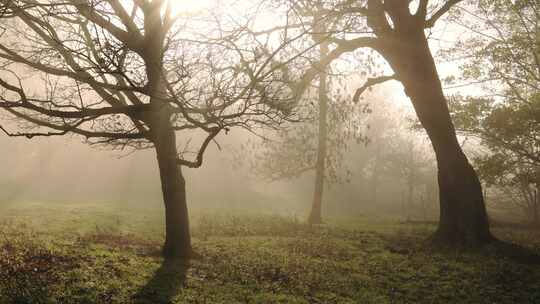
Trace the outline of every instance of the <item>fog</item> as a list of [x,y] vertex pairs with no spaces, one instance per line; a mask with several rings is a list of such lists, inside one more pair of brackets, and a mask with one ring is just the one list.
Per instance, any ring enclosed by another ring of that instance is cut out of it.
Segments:
[[334,303],[540,303],[540,53],[539,2],[535,0],[507,1],[415,0],[271,0],[251,1],[229,0],[79,0],[75,1],[21,0],[0,2],[0,264],[0,304],[21,303]]
[[[87,145],[81,137],[75,136],[25,138],[0,136],[1,155],[5,161],[0,179],[2,202],[12,204],[34,202],[60,202],[77,204],[88,202],[103,204],[134,204],[162,210],[162,195],[154,149],[140,150],[128,148],[121,150],[112,150],[108,147]],[[252,141],[262,143],[261,137],[270,137],[274,131],[258,129],[256,135],[241,129],[233,129],[229,133],[220,135],[205,154],[203,167],[195,169],[185,169],[189,206],[190,210],[205,212],[224,212],[230,214],[238,211],[267,214],[280,214],[304,219],[309,210],[312,202],[314,169],[297,177],[270,182],[254,174],[249,164],[257,155],[257,151],[243,149],[246,143]],[[402,97],[398,86],[389,83],[368,96],[366,101],[373,112],[362,117],[368,127],[361,132],[370,139],[365,143],[352,143],[345,153],[343,169],[351,173],[346,181],[325,185],[323,212],[331,217],[377,216],[404,219],[404,181],[397,171],[384,173],[377,190],[378,196],[374,202],[371,178],[374,152],[379,144],[383,146],[391,141],[391,137],[375,139],[390,128],[394,138],[410,136],[410,140],[422,142],[422,132],[410,130],[412,113],[411,109]],[[437,202],[433,200],[430,204],[429,219],[435,219]]]

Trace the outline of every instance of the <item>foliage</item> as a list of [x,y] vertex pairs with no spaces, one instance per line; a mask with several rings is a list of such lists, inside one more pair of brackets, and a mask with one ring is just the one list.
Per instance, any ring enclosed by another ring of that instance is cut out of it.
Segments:
[[[255,140],[247,143],[244,148],[255,152],[250,165],[255,175],[270,181],[295,178],[306,172],[315,170],[318,150],[319,128],[319,109],[316,99],[311,93],[303,99],[304,106],[302,110],[304,121],[297,123],[285,125],[274,134],[261,140]],[[325,162],[325,183],[337,183],[351,180],[349,169],[345,168],[344,161],[345,154],[356,144],[366,143],[365,128],[366,124],[363,120],[371,110],[367,104],[356,104],[351,102],[350,97],[342,95],[345,90],[341,89],[334,89],[328,100],[327,131],[327,150]]]
[[484,93],[479,96],[456,96],[451,104],[458,129],[481,138],[494,154],[504,155],[511,163],[540,165],[540,85],[540,31],[538,27],[538,1],[523,1],[481,1],[472,7],[471,17],[468,22],[464,21],[462,25],[470,30],[469,35],[462,35],[469,38],[459,40],[455,46],[447,51],[447,55],[456,57],[461,56],[468,58],[462,65],[461,81],[468,81],[486,83]]
[[447,52],[448,57],[467,57],[462,66],[462,74],[459,80],[482,84],[483,92],[477,96],[454,96],[451,106],[457,129],[466,135],[478,138],[485,149],[479,153],[475,159],[483,181],[489,186],[495,186],[496,196],[504,202],[521,207],[526,215],[537,218],[539,201],[534,193],[538,191],[540,183],[540,33],[538,26],[538,1],[481,1],[463,10],[470,18],[459,18],[454,21],[468,29],[469,33]]

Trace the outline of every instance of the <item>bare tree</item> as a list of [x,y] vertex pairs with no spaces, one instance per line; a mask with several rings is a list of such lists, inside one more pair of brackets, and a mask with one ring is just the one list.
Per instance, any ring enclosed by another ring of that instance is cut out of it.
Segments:
[[162,254],[167,257],[189,257],[192,253],[186,196],[186,182],[182,173],[182,167],[196,168],[202,166],[204,153],[217,136],[233,127],[242,127],[252,130],[257,126],[272,127],[294,116],[287,95],[291,96],[287,83],[273,73],[275,68],[272,64],[272,47],[279,48],[279,43],[255,41],[221,22],[185,20],[183,15],[174,13],[172,1],[158,0],[151,1],[85,0],[51,1],[27,0],[23,1],[1,0],[0,5],[0,70],[0,106],[15,122],[0,127],[8,136],[24,136],[29,138],[73,134],[83,136],[90,145],[105,145],[118,149],[130,148],[139,149],[151,148],[155,150],[159,169],[166,215],[166,236]]

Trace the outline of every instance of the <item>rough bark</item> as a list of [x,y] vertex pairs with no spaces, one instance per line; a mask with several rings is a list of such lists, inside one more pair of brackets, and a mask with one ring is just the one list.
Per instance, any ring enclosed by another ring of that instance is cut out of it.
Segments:
[[481,188],[477,175],[459,145],[438,74],[436,67],[422,26],[417,28],[406,28],[403,32],[397,31],[386,38],[388,43],[383,47],[379,51],[388,61],[403,85],[406,93],[411,100],[417,115],[422,125],[425,129],[430,139],[435,152],[438,166],[438,173],[440,208],[440,220],[438,228],[434,236],[435,241],[454,246],[475,246],[491,241],[492,237],[489,230],[489,225]]

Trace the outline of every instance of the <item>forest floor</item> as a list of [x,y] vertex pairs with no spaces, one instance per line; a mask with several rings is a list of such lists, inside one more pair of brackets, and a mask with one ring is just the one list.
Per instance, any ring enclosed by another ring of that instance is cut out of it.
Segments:
[[27,204],[1,207],[0,216],[0,303],[388,303],[540,303],[540,265],[526,254],[540,252],[540,233],[525,230],[493,229],[500,239],[523,245],[528,250],[516,254],[515,250],[504,250],[495,245],[472,251],[454,251],[432,248],[425,241],[434,228],[429,225],[415,225],[375,220],[364,217],[352,220],[329,221],[326,225],[310,227],[295,218],[266,215],[196,215],[193,221],[193,247],[202,257],[190,262],[165,262],[158,256],[161,240],[160,212],[119,206],[104,209],[92,204]]

